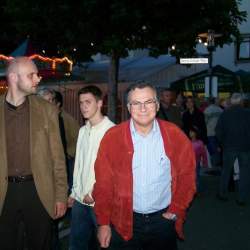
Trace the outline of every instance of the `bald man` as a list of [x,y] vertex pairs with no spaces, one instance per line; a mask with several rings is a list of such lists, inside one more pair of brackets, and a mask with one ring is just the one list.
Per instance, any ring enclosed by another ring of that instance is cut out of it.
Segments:
[[36,65],[27,57],[19,57],[10,61],[7,67],[6,74],[8,85],[8,90],[6,96],[0,96],[0,242],[2,250],[19,249],[17,238],[19,224],[23,222],[26,233],[28,249],[43,250],[51,249],[52,231],[53,219],[58,218],[63,216],[66,210],[67,190],[67,185],[64,154],[59,132],[57,111],[55,106],[35,95],[41,78],[38,73]]

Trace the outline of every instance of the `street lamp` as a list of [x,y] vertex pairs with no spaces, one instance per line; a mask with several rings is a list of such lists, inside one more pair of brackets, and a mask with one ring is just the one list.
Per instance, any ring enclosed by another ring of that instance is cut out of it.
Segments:
[[209,53],[209,71],[208,69],[209,77],[209,97],[213,97],[212,88],[213,69],[213,64],[212,66],[213,60],[213,52],[214,52],[216,47],[215,44],[215,38],[221,37],[223,35],[221,34],[215,33],[215,31],[211,29],[209,29],[207,33],[202,33],[197,36],[200,38],[206,39],[206,43],[207,49]]

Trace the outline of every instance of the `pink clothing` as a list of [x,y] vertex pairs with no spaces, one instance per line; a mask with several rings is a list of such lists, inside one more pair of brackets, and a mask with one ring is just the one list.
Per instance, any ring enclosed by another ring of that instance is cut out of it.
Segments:
[[196,158],[196,162],[197,164],[202,162],[203,167],[204,166],[208,166],[207,152],[206,151],[204,144],[201,140],[192,140],[192,144],[195,154]]

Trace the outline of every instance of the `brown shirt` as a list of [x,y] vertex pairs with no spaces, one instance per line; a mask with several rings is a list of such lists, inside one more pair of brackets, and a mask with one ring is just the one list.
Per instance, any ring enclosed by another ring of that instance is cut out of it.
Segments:
[[31,175],[30,160],[30,119],[29,102],[27,97],[25,102],[19,106],[16,107],[6,101],[5,100],[5,105],[4,109],[5,115],[6,140],[7,150],[8,176]]

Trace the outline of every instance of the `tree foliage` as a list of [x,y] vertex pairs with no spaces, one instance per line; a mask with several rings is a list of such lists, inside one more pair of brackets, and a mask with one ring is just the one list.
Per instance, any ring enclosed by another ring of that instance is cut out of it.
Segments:
[[[238,25],[245,19],[245,13],[239,11],[238,4],[241,2],[237,0],[194,0],[190,1],[182,0],[157,0],[153,1],[149,0],[90,0],[62,1],[56,0],[52,1],[44,0],[5,0],[2,9],[4,14],[4,18],[8,17],[8,26],[10,39],[14,37],[20,41],[28,36],[42,47],[46,47],[49,54],[59,50],[70,53],[78,59],[83,59],[95,52],[101,52],[108,55],[114,49],[121,56],[125,56],[128,49],[149,48],[154,55],[168,52],[168,48],[175,44],[177,49],[176,53],[185,54],[192,54],[196,42],[195,39],[198,34],[212,29],[224,36],[216,42],[220,44],[231,41],[232,36],[238,36]],[[75,54],[71,50],[76,47],[80,50]]]
[[[70,56],[76,60],[84,60],[93,54],[99,52],[110,55],[115,62],[111,62],[110,86],[115,88],[109,94],[115,98],[116,94],[117,73],[119,62],[119,58],[127,55],[128,50],[142,48],[148,48],[152,55],[156,56],[163,53],[168,53],[171,46],[175,45],[176,49],[172,53],[177,56],[190,56],[194,54],[197,35],[211,29],[224,35],[216,41],[218,45],[223,45],[239,35],[238,25],[246,19],[246,13],[239,11],[240,0],[153,0],[78,0],[72,1],[46,0],[5,0],[2,8],[5,16],[8,17],[9,40],[22,41],[28,34],[33,43],[39,44],[50,55],[60,52],[61,54]],[[115,105],[114,100],[110,105]],[[77,51],[72,50],[77,47]]]

